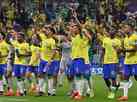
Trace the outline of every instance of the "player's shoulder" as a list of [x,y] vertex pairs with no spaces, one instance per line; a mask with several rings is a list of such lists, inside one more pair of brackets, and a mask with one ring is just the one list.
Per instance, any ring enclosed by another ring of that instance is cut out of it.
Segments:
[[30,47],[30,44],[28,42],[25,42],[21,44],[25,46],[27,47]]
[[0,46],[9,47],[9,44],[4,40],[3,40],[0,45]]
[[137,34],[133,33],[132,36],[133,39],[137,39]]
[[40,50],[40,46],[31,45],[31,47],[30,45],[31,51],[36,51]]
[[117,43],[117,41],[120,42],[122,41],[122,38],[119,38],[115,37],[114,39]]
[[103,43],[105,40],[105,42],[110,40],[110,37],[106,36],[105,35],[102,39]]

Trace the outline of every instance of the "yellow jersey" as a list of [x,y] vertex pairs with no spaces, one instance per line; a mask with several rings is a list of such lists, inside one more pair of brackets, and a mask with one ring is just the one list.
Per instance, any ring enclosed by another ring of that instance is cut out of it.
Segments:
[[52,38],[47,38],[47,39],[42,41],[41,50],[41,59],[46,61],[50,61],[53,55],[53,51],[55,48],[55,40]]
[[[135,34],[133,34],[129,37],[125,37],[124,42],[124,48],[127,50],[131,50],[135,48],[136,45],[137,47],[137,35]],[[127,64],[137,64],[137,51],[135,52],[126,52],[125,61],[124,63]]]
[[106,64],[110,64],[117,63],[119,62],[118,58],[119,60],[118,55],[118,54],[114,47],[119,47],[120,48],[121,47],[121,43],[119,39],[113,38],[115,39],[112,39],[108,37],[104,37],[103,41],[102,46],[105,50],[104,58],[104,62],[102,63]]
[[[25,42],[21,43],[20,43],[17,41],[16,40],[13,44],[15,48],[16,53],[15,54],[15,64],[28,65],[29,64],[27,58],[29,58],[25,56],[26,54],[30,52],[30,48],[29,44]],[[18,54],[19,54],[19,55],[18,56]],[[21,55],[21,56],[20,57],[20,55]],[[23,55],[24,55],[24,56],[23,57]]]
[[32,45],[30,47],[32,55],[31,56],[30,60],[29,65],[34,66],[38,66],[40,62],[40,47]]
[[[3,40],[4,41],[0,42],[0,64],[6,64],[7,63],[7,59],[9,52],[9,44],[5,43],[7,42]],[[4,57],[1,57],[2,56]]]
[[82,39],[83,44],[82,42],[83,47],[82,48],[82,53],[83,51],[82,55],[84,59],[86,64],[89,64],[90,63],[89,58],[89,53],[88,52],[90,47],[89,44],[89,39],[87,37],[83,36],[83,41]]
[[80,35],[76,35],[76,36],[72,38],[72,50],[71,55],[73,59],[78,58],[83,58],[85,61],[85,63],[89,63],[89,58],[88,51],[89,49],[88,38],[87,38],[84,36],[81,37]]
[[42,41],[46,40],[47,38],[47,36],[42,32],[40,32],[39,35]]

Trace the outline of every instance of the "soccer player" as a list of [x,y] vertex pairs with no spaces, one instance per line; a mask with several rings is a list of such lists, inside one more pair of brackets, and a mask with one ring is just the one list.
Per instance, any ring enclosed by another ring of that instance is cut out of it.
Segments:
[[0,33],[0,95],[3,95],[4,90],[3,83],[3,76],[5,73],[7,65],[7,59],[9,52],[9,45],[8,44],[5,40],[5,35],[2,33]]
[[57,79],[58,74],[59,70],[60,62],[60,55],[58,47],[58,39],[55,38],[56,34],[55,36],[56,33],[54,29],[55,28],[50,28],[49,31],[47,40],[48,42],[47,47],[48,45],[47,52],[48,56],[47,59],[48,63],[47,67],[48,83],[48,96],[54,96],[56,95]]
[[75,95],[71,95],[75,98],[73,99],[81,99],[82,97],[82,89],[81,91],[82,83],[82,73],[81,69],[82,70],[84,66],[84,59],[82,58],[81,57],[83,53],[81,50],[81,44],[82,46],[81,42],[82,36],[80,36],[80,31],[81,31],[80,27],[79,27],[76,25],[71,26],[73,27],[73,33],[75,34],[73,38],[72,39],[72,53],[71,55],[73,60],[72,63],[71,68],[71,72],[73,72],[75,79],[75,92],[72,93]]
[[16,95],[19,96],[25,96],[26,94],[25,79],[26,70],[28,66],[28,61],[26,59],[31,55],[30,51],[30,47],[28,43],[26,43],[25,39],[25,35],[21,32],[20,31],[17,35],[16,41],[12,42],[13,46],[14,44],[15,50],[15,56],[14,71],[14,76],[16,77],[17,81],[17,90]]
[[124,40],[124,50],[126,54],[125,53],[124,68],[124,72],[123,70],[124,78],[125,82],[124,80],[124,86],[123,90],[124,92],[124,96],[121,97],[117,100],[123,101],[127,101],[128,99],[128,92],[129,80],[132,75],[134,75],[136,81],[137,79],[137,35],[133,33],[134,29],[133,31],[134,26],[133,28],[131,25],[127,24],[123,27],[125,27],[125,30],[124,30],[127,35]]
[[15,37],[17,33],[16,31],[10,28],[9,29],[8,33],[6,37],[6,41],[8,42],[9,46],[9,53],[7,63],[7,68],[6,73],[5,77],[6,75],[7,87],[8,89],[6,93],[6,96],[13,96],[14,95],[13,86],[13,74],[12,76],[13,71],[15,56],[15,52],[14,47],[11,42],[16,39],[15,38]]
[[30,90],[30,92],[36,91],[36,86],[37,88],[36,84],[37,86],[37,74],[38,66],[40,62],[40,44],[41,40],[38,34],[34,34],[33,36],[32,34],[31,45],[30,47],[32,55],[31,56],[28,68],[27,69],[27,74],[26,72],[27,78],[28,78],[31,85]]
[[[73,33],[75,34],[73,38],[72,39],[72,54],[71,54],[73,61],[72,60],[71,71],[73,72],[75,79],[75,90],[73,94],[72,93],[72,97],[74,97],[74,99],[79,100],[82,98],[83,94],[83,85],[84,85],[83,81],[83,77],[84,77],[86,72],[87,72],[86,68],[87,68],[89,72],[89,70],[87,66],[87,62],[89,65],[89,59],[88,54],[89,46],[87,46],[88,44],[86,43],[90,40],[87,40],[86,34],[82,34],[81,32],[81,28],[77,25],[73,25]],[[89,38],[89,35],[88,36]]]
[[[54,35],[51,35],[55,33],[54,30],[49,27],[45,29],[47,30],[46,31],[47,35],[45,40],[42,40],[41,49],[41,59],[40,64],[38,68],[39,78],[38,77],[39,92],[39,96],[41,96],[45,94],[45,79],[47,79],[47,77],[46,77],[50,63],[50,60],[51,62],[53,55],[52,57],[53,53],[53,49],[55,48],[55,41],[52,36]],[[49,80],[48,80],[48,84],[53,83],[53,79],[52,82],[49,82]],[[49,90],[51,89],[50,86],[51,85],[47,85],[49,86]]]
[[14,95],[13,88],[13,78],[12,74],[13,70],[14,58],[15,54],[14,56],[15,52],[13,45],[9,42],[8,41],[9,47],[9,52],[7,62],[7,69],[5,75],[7,83],[7,87],[8,89],[6,93],[6,96],[13,96]]
[[83,51],[83,55],[82,55],[85,61],[84,73],[83,74],[84,81],[83,94],[90,96],[91,98],[94,97],[93,82],[92,83],[91,72],[91,65],[89,59],[89,51],[90,45],[89,44],[92,38],[91,33],[89,30],[83,28],[82,31],[83,36],[83,40],[82,45],[83,43],[83,48],[81,50]]
[[115,31],[111,31],[113,32],[109,32],[109,34],[108,34],[103,38],[102,43],[102,47],[104,48],[103,51],[104,49],[103,53],[104,52],[103,56],[105,56],[101,58],[103,58],[103,68],[104,80],[109,90],[108,97],[109,99],[113,99],[115,96],[115,92],[114,92],[116,89],[117,84],[116,83],[117,69],[117,65],[119,61],[118,60],[118,52],[120,48],[121,44],[120,40],[116,39],[114,35],[115,35]]

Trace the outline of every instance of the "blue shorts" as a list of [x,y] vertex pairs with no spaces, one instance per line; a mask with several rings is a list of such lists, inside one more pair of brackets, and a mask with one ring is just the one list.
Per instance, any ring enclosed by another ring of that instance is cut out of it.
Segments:
[[104,79],[116,79],[117,73],[117,64],[104,64],[103,67],[103,73],[104,75],[103,74]]
[[44,60],[41,60],[39,65],[38,68],[37,73],[42,74],[42,73],[46,73],[48,69],[47,70],[46,64],[47,66],[48,62]]
[[91,76],[91,65],[89,64],[85,64],[84,71],[83,75],[85,75],[83,76],[87,78]]
[[28,66],[27,68],[27,72],[34,73],[36,74],[38,69],[38,66]]
[[125,63],[124,68],[123,72],[124,76],[128,76],[137,75],[137,64],[133,64],[129,65],[130,64],[126,64]]
[[0,64],[0,75],[4,75],[7,67],[7,64]]
[[84,73],[84,69],[85,67],[84,59],[80,58],[76,58],[78,59],[74,59],[72,62],[71,69],[72,71],[70,72],[73,72],[74,76],[81,75],[85,74]]
[[25,75],[26,73],[26,72],[28,66],[27,65],[23,65],[15,64],[14,67],[14,76],[16,77],[20,77]]
[[65,70],[65,74],[70,77],[73,77],[74,75],[74,70],[72,66],[72,60],[70,64],[69,62],[69,64]]
[[54,76],[58,75],[59,70],[60,66],[60,61],[56,60],[52,61],[50,65],[48,67],[47,74],[50,76]]

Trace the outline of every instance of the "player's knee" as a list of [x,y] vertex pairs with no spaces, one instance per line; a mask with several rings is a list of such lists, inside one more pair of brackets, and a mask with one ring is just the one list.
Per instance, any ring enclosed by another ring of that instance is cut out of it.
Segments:
[[31,74],[33,73],[29,72],[27,74],[26,72],[26,77],[29,78],[33,75]]

